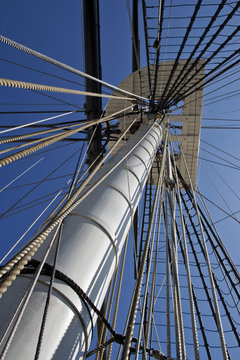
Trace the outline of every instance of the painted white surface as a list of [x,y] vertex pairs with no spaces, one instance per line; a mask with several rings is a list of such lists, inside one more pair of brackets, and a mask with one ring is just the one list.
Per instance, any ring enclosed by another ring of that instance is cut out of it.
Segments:
[[[125,240],[131,225],[131,217],[136,209],[141,197],[141,192],[146,182],[154,156],[162,136],[162,128],[157,124],[150,130],[151,125],[144,124],[132,138],[100,170],[92,180],[91,185],[123,157],[127,151],[141,141],[129,156],[65,219],[63,229],[61,245],[58,261],[57,268],[76,282],[87,294],[100,310],[103,302],[111,279],[118,262]],[[84,304],[68,286],[56,280],[54,284],[54,288],[41,350],[40,359],[80,359],[91,340],[92,332],[91,320]],[[5,359],[33,359],[41,322],[47,288],[44,282],[48,281],[47,277],[41,277],[43,283],[39,282]],[[19,278],[3,297],[3,305],[1,309],[1,332],[8,325],[9,315],[13,314],[18,303],[20,296],[29,281],[25,278]],[[93,323],[98,319],[92,311]],[[46,262],[52,263],[53,253]],[[86,328],[87,336],[83,335]],[[78,312],[82,318],[81,324]],[[39,252],[44,252],[44,247]],[[147,133],[146,137],[142,138]]]

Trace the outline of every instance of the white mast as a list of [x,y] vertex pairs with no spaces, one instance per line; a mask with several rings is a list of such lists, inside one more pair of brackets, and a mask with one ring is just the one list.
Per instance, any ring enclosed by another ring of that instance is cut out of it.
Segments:
[[[154,125],[144,124],[130,140],[100,170],[95,176],[91,184],[95,182],[116,164],[120,162],[119,166],[67,217],[64,223],[60,251],[57,265],[57,269],[64,273],[83,289],[98,309],[100,309],[105,297],[110,281],[118,263],[124,242],[131,226],[131,219],[137,207],[157,150],[162,137],[162,128],[155,121]],[[92,336],[92,328],[96,322],[97,316],[78,296],[70,287],[60,280],[55,280],[39,359],[78,359],[86,353]],[[6,355],[5,359],[33,359],[37,343],[49,280],[48,276],[41,276]],[[30,274],[18,278],[3,297],[1,307],[1,332],[5,331],[29,282]],[[47,262],[53,264],[53,250]],[[127,158],[121,162],[126,153],[132,150]]]

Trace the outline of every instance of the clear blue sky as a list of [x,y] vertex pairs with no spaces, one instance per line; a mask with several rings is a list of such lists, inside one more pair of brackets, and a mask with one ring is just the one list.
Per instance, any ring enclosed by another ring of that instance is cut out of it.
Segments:
[[[38,1],[24,0],[7,0],[1,2],[0,25],[0,34],[74,67],[84,70],[84,54],[82,38],[82,16],[81,1],[45,0]],[[108,1],[100,2],[102,73],[103,80],[117,85],[127,76],[131,73],[131,36],[126,5],[125,1]],[[199,166],[199,186],[202,193],[228,212],[240,210],[240,203],[238,199],[214,171],[213,166],[238,195],[239,193],[240,175],[239,170],[212,164],[201,159]],[[67,105],[60,105],[55,100],[27,91],[15,89],[0,88],[0,111],[21,110],[31,109],[27,105],[2,105],[8,103],[41,103],[55,104],[43,109],[74,109]],[[16,237],[19,237],[44,206],[44,204],[27,211],[4,219],[1,226],[1,254],[5,253]],[[234,155],[237,159],[227,158],[239,166],[240,154],[239,134],[240,130],[220,130],[202,129],[201,138],[209,143]],[[1,77],[77,89],[78,86],[4,62],[0,60]],[[85,83],[82,79],[61,70],[1,43],[1,57],[13,61],[64,77],[68,79]],[[203,107],[203,118],[214,118],[239,120],[240,112],[240,102],[238,96]],[[65,147],[58,152],[57,158],[53,155],[41,161],[42,166],[36,166],[33,171],[19,180],[19,185],[29,182],[33,182],[46,175],[50,168],[57,165],[79,148],[80,144],[73,144]],[[239,227],[236,221],[229,219],[218,223],[218,228],[226,246],[236,263],[240,263],[239,258]],[[13,174],[18,174],[42,157],[37,156],[30,161],[22,162],[22,167],[16,163],[10,166],[2,171],[1,188],[13,179]],[[43,119],[45,114],[28,115],[1,115],[1,123],[8,124],[21,123]],[[1,208],[6,210],[11,204],[22,196],[29,188],[18,188],[14,190],[2,193]],[[43,194],[47,194],[61,187],[67,181],[67,177],[47,184],[40,191],[39,187],[32,196],[36,198]],[[215,85],[221,87],[220,91],[206,96],[204,103],[215,95],[239,89],[239,82],[235,82],[231,87],[227,85],[230,79],[235,80],[235,76]],[[49,94],[81,107],[84,102],[83,97],[65,96],[57,94]],[[142,22],[140,19],[141,65],[145,67],[145,49]],[[66,166],[55,174],[70,174],[74,171],[75,157],[68,161]],[[209,205],[214,221],[218,221],[226,215],[213,206]],[[203,120],[203,125],[224,125],[226,122]],[[201,150],[200,157],[223,162]],[[202,142],[202,148],[222,156],[223,155]],[[220,196],[203,170],[208,172],[211,178],[221,192]],[[68,119],[75,120],[80,119],[82,115],[73,115]],[[42,106],[33,105],[31,110],[42,110]],[[221,196],[226,199],[229,209]],[[205,89],[205,93],[214,88]]]
[[[83,46],[82,42],[81,1],[73,1],[69,2],[53,0],[37,2],[12,0],[3,2],[1,7],[0,24],[0,31],[3,35],[79,69],[83,69]],[[100,8],[101,24],[101,46],[103,79],[115,85],[119,84],[131,71],[131,37],[126,5],[125,1],[108,1],[101,4]],[[239,131],[202,129],[202,139],[239,157]],[[1,71],[2,77],[13,79],[44,83],[52,85],[76,88],[75,85],[64,83],[59,80],[17,67],[1,61]],[[2,44],[1,49],[2,57],[33,67],[40,68],[45,71],[76,80],[74,76],[21,52]],[[239,119],[240,105],[237,96],[226,100],[203,107],[203,118],[224,118]],[[40,95],[36,96],[26,91],[6,89],[0,89],[2,102],[24,103],[29,102],[46,102],[55,103]],[[232,256],[238,261],[238,248],[237,231],[233,220],[229,225],[232,232],[226,231],[229,221],[227,220],[218,225],[226,240],[227,248],[233,249]],[[216,203],[225,208],[224,203],[213,188],[203,171],[200,171],[199,185],[201,190],[205,195],[215,199]],[[239,190],[239,171],[230,168],[212,164],[235,190]],[[237,199],[218,177],[214,175],[214,180],[223,193],[227,192],[227,198],[230,198],[230,207],[236,212],[240,207]],[[237,89],[238,81],[231,86],[225,87],[221,90],[206,97],[206,104],[207,99],[225,92]],[[143,27],[141,26],[140,34],[141,44],[141,63],[145,66],[145,50],[143,36]],[[84,99],[75,97],[65,96],[65,101],[73,102],[82,104]],[[201,163],[213,177],[214,172],[211,168],[211,164],[201,160]],[[217,162],[218,159],[203,151],[199,155]],[[203,121],[203,125],[225,124],[225,122],[214,121]],[[4,117],[9,123],[16,120],[16,115],[9,115]],[[202,143],[202,147],[221,156],[222,154]],[[221,219],[221,213],[217,212],[215,220]],[[2,110],[9,110],[9,107],[1,105]],[[40,119],[43,115],[36,115],[33,119]],[[204,91],[211,91],[212,87]],[[12,109],[19,109],[19,105]],[[28,109],[22,105],[21,109]],[[35,106],[35,110],[41,109]],[[83,79],[79,79],[82,84]],[[58,96],[62,100],[62,95]]]

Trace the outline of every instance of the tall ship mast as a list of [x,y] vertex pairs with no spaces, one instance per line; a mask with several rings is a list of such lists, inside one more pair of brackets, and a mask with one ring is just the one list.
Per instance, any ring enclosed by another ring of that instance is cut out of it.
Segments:
[[20,6],[19,2],[3,5],[1,35],[2,58],[0,127],[1,207],[0,314],[0,359],[94,359],[98,360],[127,359],[240,359],[240,288],[238,231],[239,227],[239,143],[238,139],[239,105],[239,1],[215,0],[208,2],[201,0],[132,0],[102,3],[97,0],[84,0],[76,4],[43,1],[39,4],[28,1]]

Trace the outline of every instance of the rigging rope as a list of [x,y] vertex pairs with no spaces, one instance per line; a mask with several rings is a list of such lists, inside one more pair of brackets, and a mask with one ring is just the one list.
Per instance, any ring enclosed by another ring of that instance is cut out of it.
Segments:
[[140,139],[128,153],[124,155],[120,161],[109,169],[107,173],[104,175],[97,181],[78,199],[79,195],[92,178],[103,163],[110,154],[115,148],[125,135],[132,125],[130,125],[115,144],[105,156],[100,161],[97,165],[93,172],[85,179],[81,185],[77,190],[66,203],[63,207],[59,212],[40,234],[34,239],[19,253],[8,262],[0,271],[0,278],[8,271],[13,267],[9,275],[3,282],[0,287],[0,299],[3,294],[16,278],[16,277],[28,262],[48,236],[63,220],[66,216],[76,208],[105,178],[115,170],[117,166],[125,160],[128,155],[134,151],[134,150],[139,144],[148,134],[156,124],[154,123],[147,132],[142,139]]
[[[172,67],[171,71],[164,89],[161,97],[162,97],[159,107],[160,108],[165,101],[164,97],[169,87],[172,80],[174,74],[179,64],[179,60],[181,56],[183,49],[188,39],[189,35],[189,34],[192,29],[193,24],[197,16],[198,11],[200,10],[200,5],[201,7],[202,0],[198,0],[198,1],[195,7],[193,14],[190,19],[190,21],[180,47],[174,63]],[[172,93],[171,91],[171,95],[172,97]]]
[[98,82],[105,86],[115,90],[117,90],[122,93],[132,96],[139,99],[148,100],[148,99],[137,95],[120,88],[103,81],[83,72],[65,64],[38,52],[23,45],[5,37],[1,35],[0,36],[0,41],[17,49],[39,58],[52,64],[62,68],[76,74],[87,78]]
[[197,50],[208,32],[212,27],[212,25],[217,18],[217,17],[222,9],[227,0],[222,0],[217,9],[215,13],[212,17],[208,25],[205,29],[198,42],[187,59],[172,86],[169,91],[169,92],[166,97],[166,100],[168,100],[170,96],[170,94],[172,94],[183,80],[181,78],[181,82],[179,82],[179,80],[186,69]]
[[4,130],[0,131],[0,134],[16,130],[27,127],[33,125],[37,124],[50,120],[65,116],[71,114],[75,113],[77,111],[72,111],[62,114],[47,118],[33,122],[17,126],[13,127],[12,127],[9,129]]
[[[39,185],[40,185],[44,182],[54,173],[59,169],[73,157],[79,150],[78,150],[76,151],[65,159],[62,163],[52,170],[51,170],[49,174],[43,178],[40,182],[37,182],[35,186],[32,188],[25,194],[21,197],[11,206],[3,213],[1,214],[1,218],[11,210],[20,202],[27,196],[36,189],[37,189]],[[12,247],[4,257],[0,260],[0,264],[3,262],[6,257],[7,256],[9,255],[19,242],[21,238],[18,238],[18,239]]]
[[34,90],[45,91],[63,93],[89,96],[105,98],[112,99],[128,100],[131,101],[135,100],[135,96],[134,98],[123,97],[111,95],[102,94],[84,91],[65,88],[59,87],[51,86],[40,84],[26,82],[15,80],[0,78],[0,86],[12,87],[17,88],[27,89]]
[[184,259],[187,275],[188,287],[191,316],[193,335],[194,347],[195,359],[197,360],[200,358],[199,353],[199,347],[197,329],[195,314],[193,296],[193,288],[192,284],[190,268],[189,263],[188,252],[186,238],[184,222],[183,214],[180,196],[179,197],[180,192],[180,188],[178,178],[176,167],[176,163],[173,155],[172,159],[174,167],[175,177],[177,189],[177,199],[180,212],[181,223],[182,231],[182,235],[184,246]]
[[108,116],[92,121],[89,123],[84,125],[84,124],[76,129],[67,131],[66,130],[64,134],[58,135],[53,136],[55,137],[50,137],[49,140],[45,140],[43,141],[39,144],[31,147],[9,156],[0,160],[0,167],[1,167],[18,160],[43,148],[52,144],[81,131],[94,125],[96,125],[111,119],[118,114],[123,112],[131,108],[133,106],[128,107]]
[[180,144],[181,148],[182,154],[185,167],[190,184],[193,198],[193,202],[194,206],[195,207],[201,234],[203,244],[203,248],[205,257],[207,264],[208,270],[211,286],[216,316],[217,325],[219,333],[221,343],[222,351],[223,358],[226,360],[230,359],[229,358],[224,334],[222,324],[219,308],[216,294],[215,285],[213,277],[213,274],[211,266],[207,247],[201,219],[199,212],[199,210],[196,199],[192,183],[188,168],[185,157],[183,151],[182,147]]
[[[133,305],[131,309],[126,336],[126,340],[124,346],[122,354],[122,360],[126,360],[129,355],[131,342],[132,340],[135,320],[136,316],[137,308],[140,296],[141,287],[143,279],[144,273],[147,257],[150,241],[151,234],[151,230],[153,223],[154,218],[152,214],[151,214],[147,240],[145,243],[142,260],[140,264],[139,272],[133,299]],[[162,165],[159,176],[158,183],[158,189],[155,195],[153,209],[153,214],[156,207],[157,196],[160,190],[160,185],[162,185],[162,181],[164,169],[164,166]],[[165,148],[163,154],[163,160],[162,164],[165,164],[166,154],[166,140],[165,142]]]

